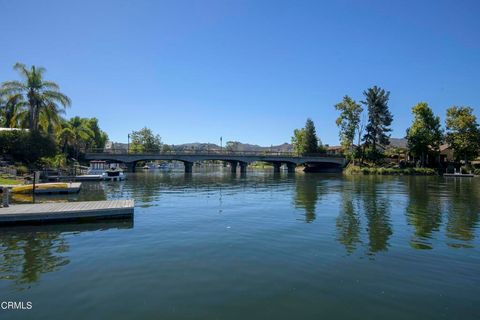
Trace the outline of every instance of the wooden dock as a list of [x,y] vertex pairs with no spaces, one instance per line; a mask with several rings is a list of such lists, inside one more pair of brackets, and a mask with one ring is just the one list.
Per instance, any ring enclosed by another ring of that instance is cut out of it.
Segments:
[[107,201],[96,201],[76,202],[27,204],[11,205],[10,207],[0,208],[0,225],[10,224],[37,224],[63,221],[82,220],[110,219],[125,218],[132,218],[134,213],[134,200],[111,200]]
[[475,175],[473,174],[464,174],[456,173],[450,174],[446,173],[442,175],[445,177],[453,177],[457,178],[457,177],[461,178],[468,177],[475,177]]

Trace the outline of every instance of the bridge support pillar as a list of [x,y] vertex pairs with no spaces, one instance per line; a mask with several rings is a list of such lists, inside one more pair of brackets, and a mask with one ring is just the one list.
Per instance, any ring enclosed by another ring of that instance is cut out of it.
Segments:
[[296,164],[292,163],[287,163],[288,173],[295,173]]
[[192,173],[193,169],[193,162],[189,162],[185,161],[182,163],[184,163],[185,173]]
[[235,161],[231,161],[233,162],[230,162],[231,169],[231,173],[236,173],[237,169],[237,162]]
[[126,162],[125,164],[127,168],[127,172],[135,172],[136,167],[136,163],[134,162]]
[[275,173],[279,173],[280,171],[281,163],[273,163],[273,168]]
[[244,162],[240,162],[240,172],[241,174],[245,174],[247,170],[247,166],[248,164]]

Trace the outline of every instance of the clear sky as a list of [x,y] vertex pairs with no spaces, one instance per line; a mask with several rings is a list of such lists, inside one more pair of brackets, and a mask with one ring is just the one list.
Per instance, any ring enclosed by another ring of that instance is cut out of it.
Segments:
[[268,146],[290,141],[293,129],[303,126],[307,117],[312,117],[323,143],[338,144],[338,131],[335,125],[336,113],[333,106],[347,94],[360,101],[363,90],[376,84],[392,92],[390,106],[394,117],[392,137],[403,137],[411,120],[410,109],[418,101],[427,101],[444,121],[445,109],[452,105],[467,105],[475,108],[477,116],[480,102],[480,1],[421,1],[337,1],[223,0],[121,1],[117,0],[47,1],[0,0],[0,81],[18,78],[11,66],[17,61],[47,67],[46,78],[57,82],[74,103],[67,114],[98,118],[101,126],[114,141],[126,141],[128,132],[148,126],[161,135],[163,141],[170,144],[190,142],[218,142],[221,135],[225,141],[234,140]]

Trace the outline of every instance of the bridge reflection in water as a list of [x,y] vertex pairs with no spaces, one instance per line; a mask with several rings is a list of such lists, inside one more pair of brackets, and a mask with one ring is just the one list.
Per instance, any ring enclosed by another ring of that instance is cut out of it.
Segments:
[[255,162],[263,162],[272,164],[275,172],[279,172],[282,164],[286,165],[288,172],[294,172],[297,165],[302,165],[324,167],[330,169],[340,169],[346,165],[347,161],[345,158],[337,155],[319,154],[311,154],[299,155],[289,152],[277,152],[227,151],[190,151],[158,152],[145,152],[139,153],[113,149],[106,152],[103,150],[92,150],[86,154],[86,160],[100,160],[124,163],[130,172],[134,172],[137,162],[142,161],[153,161],[157,160],[172,161],[179,161],[183,163],[186,173],[191,173],[194,163],[206,161],[223,161],[229,164],[231,169],[232,173],[236,173],[239,167],[241,173],[246,173],[248,165]]

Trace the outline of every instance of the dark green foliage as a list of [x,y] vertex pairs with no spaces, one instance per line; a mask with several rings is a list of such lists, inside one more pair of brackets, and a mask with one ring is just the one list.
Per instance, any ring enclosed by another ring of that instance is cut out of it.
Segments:
[[380,152],[377,148],[379,145],[384,146],[389,145],[389,136],[386,134],[391,131],[390,126],[393,120],[393,117],[390,112],[388,106],[388,102],[390,93],[376,86],[365,91],[364,92],[365,100],[361,102],[368,108],[368,122],[365,130],[366,132],[363,138],[365,147],[376,151],[371,151],[371,155],[377,155],[377,151]]
[[38,132],[16,131],[6,131],[4,132],[0,132],[0,154],[5,155],[9,155],[14,160],[23,162],[31,165],[37,162],[43,157],[50,157],[55,155],[58,151],[54,140],[48,136]]
[[340,130],[339,135],[344,153],[351,159],[354,159],[355,151],[353,147],[353,141],[357,132],[359,131],[360,121],[360,117],[363,111],[362,107],[347,95],[343,99],[341,102],[335,105],[336,110],[340,111],[340,116],[336,119],[336,123]]
[[428,168],[398,168],[376,167],[365,167],[350,165],[344,171],[345,174],[353,175],[357,174],[370,175],[435,175],[438,173],[434,169]]
[[145,127],[138,131],[133,131],[131,135],[131,139],[130,151],[135,152],[160,152],[162,145],[160,136],[153,133],[151,129]]
[[306,122],[305,129],[305,153],[314,153],[318,152],[319,142],[318,138],[317,138],[315,126],[313,122],[309,117]]
[[292,143],[295,153],[299,155],[306,154],[320,153],[326,151],[321,144],[316,134],[315,126],[312,120],[308,117],[305,127],[301,129],[294,129],[294,135],[292,138]]
[[416,105],[411,109],[414,116],[414,120],[410,128],[407,129],[407,133],[408,147],[410,151],[415,157],[420,158],[422,168],[425,164],[425,158],[428,154],[437,155],[439,151],[439,148],[443,138],[443,133],[441,129],[440,121],[439,117],[434,115],[432,110],[425,101]]
[[480,151],[480,129],[476,117],[473,113],[473,109],[469,107],[452,107],[447,110],[446,126],[447,132],[446,140],[452,147],[457,158],[458,159],[462,159],[466,163],[477,156]]

